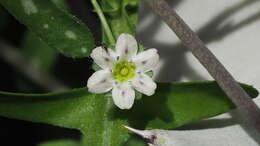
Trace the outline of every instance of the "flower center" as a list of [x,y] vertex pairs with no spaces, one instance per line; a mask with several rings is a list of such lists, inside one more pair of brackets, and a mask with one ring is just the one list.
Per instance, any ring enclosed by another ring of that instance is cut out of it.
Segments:
[[132,63],[127,61],[122,61],[118,62],[114,67],[113,70],[113,77],[119,81],[122,82],[128,81],[129,80],[135,76],[135,68],[136,70],[135,64]]
[[125,67],[121,69],[120,74],[123,76],[127,75],[129,71],[127,67]]

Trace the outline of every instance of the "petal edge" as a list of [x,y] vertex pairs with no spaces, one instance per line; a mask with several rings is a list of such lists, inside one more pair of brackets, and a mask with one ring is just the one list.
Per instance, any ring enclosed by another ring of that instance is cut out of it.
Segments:
[[120,57],[120,59],[124,59],[128,60],[129,59],[137,54],[137,50],[138,48],[136,40],[133,36],[129,34],[123,34],[125,33],[121,34],[118,38],[117,42],[116,43],[116,52]]
[[135,89],[139,92],[140,92],[148,96],[150,96],[154,94],[157,87],[156,83],[147,75],[143,73],[142,73],[138,75],[133,79],[132,78],[131,83],[134,88]]
[[149,49],[145,51],[138,54],[134,57],[133,58],[132,60],[135,64],[138,70],[142,72],[146,72],[150,71],[158,64],[159,60],[159,56],[156,49]]
[[116,56],[114,51],[112,49],[108,48],[100,47],[98,47],[94,49],[93,50],[90,56],[91,56],[91,57],[97,65],[98,65],[102,68],[104,69],[107,68],[112,68],[116,60]]
[[134,91],[128,83],[126,83],[123,85],[115,86],[112,91],[112,97],[115,105],[121,109],[129,109],[133,106],[135,97],[135,93]]
[[106,70],[100,70],[98,71],[93,74],[92,75],[88,80],[87,83],[87,85],[89,92],[96,93],[103,93],[107,92],[112,89],[113,85],[113,80],[111,76],[112,76],[110,71]]

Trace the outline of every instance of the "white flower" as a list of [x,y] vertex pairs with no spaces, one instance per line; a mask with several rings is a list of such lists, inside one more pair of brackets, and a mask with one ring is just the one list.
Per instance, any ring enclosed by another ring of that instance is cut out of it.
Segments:
[[121,34],[118,39],[116,44],[115,51],[109,48],[101,47],[97,47],[92,51],[91,56],[96,64],[100,66],[103,69],[94,73],[88,80],[87,86],[89,91],[93,93],[104,93],[112,90],[112,97],[115,104],[121,109],[130,109],[134,102],[135,97],[135,93],[134,89],[148,96],[153,95],[157,86],[155,82],[147,75],[145,73],[152,70],[155,67],[159,60],[159,56],[156,49],[150,49],[145,51],[137,54],[138,45],[134,37],[128,34]]

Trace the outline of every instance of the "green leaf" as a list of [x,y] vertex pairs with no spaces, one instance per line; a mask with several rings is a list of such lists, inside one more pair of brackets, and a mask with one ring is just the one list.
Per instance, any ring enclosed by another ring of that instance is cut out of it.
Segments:
[[87,123],[91,121],[91,119],[95,119],[99,114],[95,113],[91,113],[96,109],[101,110],[102,103],[104,103],[104,98],[98,98],[98,95],[94,95],[87,92],[87,89],[84,88],[80,89],[75,89],[70,91],[58,93],[40,94],[21,94],[4,92],[0,92],[0,115],[8,117],[17,119],[30,121],[43,123],[47,123],[58,126],[69,128],[79,129]]
[[[170,129],[178,127],[188,123],[199,121],[203,119],[215,116],[229,111],[235,108],[233,104],[215,82],[188,82],[186,83],[176,83],[170,84],[164,83],[160,84],[154,96],[149,97],[145,96],[140,100],[136,102],[134,108],[128,111],[116,111],[120,112],[115,115],[126,115],[129,117],[121,117],[123,118],[127,118],[130,123],[130,126],[137,128],[160,129]],[[257,97],[258,93],[257,90],[250,86],[244,85],[246,84],[241,84],[242,86],[247,92],[251,97]]]
[[25,36],[24,43],[23,41],[22,53],[26,58],[36,66],[39,68],[40,68],[45,71],[49,71],[53,66],[55,62],[56,56],[55,50],[54,50],[51,48],[46,44],[35,36],[32,32],[28,32]]
[[[27,60],[29,62],[34,66],[40,69],[41,70],[49,73],[52,74],[53,69],[57,54],[55,49],[49,47],[45,42],[38,38],[35,34],[30,31],[27,31],[24,36],[22,44],[21,53]],[[22,91],[28,92],[29,91],[40,91],[38,90],[43,88],[41,87],[40,87],[35,84],[30,80],[27,79],[29,78],[23,78],[25,77],[18,73],[15,76],[16,85],[19,90]],[[52,0],[52,2],[57,5],[56,6],[60,8],[60,9],[67,10],[67,5],[65,0]]]
[[0,7],[0,31],[2,31],[6,25],[7,23],[7,14],[1,6]]
[[[42,41],[31,32],[29,31],[25,34],[24,39],[22,43],[21,53],[26,59],[29,62],[35,67],[36,67],[41,70],[49,73],[52,74],[53,69],[55,61],[56,61],[56,51],[48,46],[47,44]],[[43,88],[38,86],[35,83],[30,80],[29,80],[19,73],[16,73],[15,78],[16,85],[19,90],[22,91],[28,92],[29,91],[40,91],[38,90]]]
[[[29,31],[29,32],[26,33],[24,37],[22,51],[23,55],[31,62],[35,64],[38,68],[40,68],[45,71],[49,71],[55,63],[56,51],[48,46],[45,42],[40,39],[33,33]],[[57,7],[63,10],[67,11],[68,9],[67,5],[66,0],[51,0]]]
[[124,145],[125,146],[147,146],[147,144],[141,137],[137,137],[137,135],[134,135],[130,137]]
[[[55,62],[56,56],[56,51],[48,46],[45,42],[40,39],[33,33],[29,31],[25,34],[23,42],[22,53],[30,62],[34,63],[34,65],[41,69],[45,71],[49,71],[51,69]],[[51,0],[56,6],[66,11],[68,10],[66,0]]]
[[79,146],[81,145],[77,142],[72,140],[54,140],[56,141],[51,141],[42,143],[37,146]]
[[[128,33],[134,35],[136,31],[137,18],[138,6],[139,0],[99,0],[98,2],[100,3],[102,10],[106,18],[106,20],[109,25],[114,37],[115,37],[116,40],[120,34],[123,33]],[[108,41],[107,37],[103,31],[102,40],[103,38],[103,43],[109,45],[107,46],[111,46],[115,44],[109,44]]]
[[61,9],[63,7],[57,7],[54,3],[49,0],[0,0],[0,3],[13,15],[22,23],[26,25],[30,30],[49,46],[58,50],[66,56],[75,58],[78,57],[84,57],[89,56],[90,52],[95,46],[93,38],[91,33],[87,27],[83,23],[73,16]]
[[57,7],[64,10],[68,10],[67,1],[68,0],[51,0]]
[[[132,110],[121,110],[113,105],[110,94],[101,94],[97,95],[88,93],[87,89],[83,88],[61,93],[37,94],[20,94],[4,92],[0,92],[0,115],[11,118],[36,122],[46,123],[64,127],[78,129],[85,135],[82,140],[83,146],[102,145],[111,146],[124,144],[130,136],[126,129],[124,129],[122,125],[128,125],[132,127],[143,129],[145,128],[162,129],[172,129],[182,125],[218,115],[229,111],[235,108],[235,107],[215,82],[204,82],[200,83],[175,83],[171,84],[167,83],[158,84],[158,88],[155,95],[149,97],[143,96],[142,100],[136,100]],[[242,86],[249,93],[251,97],[255,97],[259,94],[253,87],[245,85]]]

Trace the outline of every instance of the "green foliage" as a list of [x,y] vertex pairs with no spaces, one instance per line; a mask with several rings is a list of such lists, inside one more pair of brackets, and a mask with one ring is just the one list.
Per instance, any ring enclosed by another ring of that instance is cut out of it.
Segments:
[[[17,1],[9,0],[0,0],[0,3],[13,15],[22,23],[24,24],[43,41],[49,46],[58,50],[65,55],[73,58],[80,57],[84,57],[88,56],[95,45],[92,35],[88,28],[76,18],[66,12],[62,9],[64,6],[57,7],[54,3],[48,0],[21,0]],[[56,5],[60,2],[56,0]]]
[[7,15],[4,10],[3,10],[1,6],[0,7],[0,31],[4,29],[3,28],[6,24]]
[[67,10],[68,8],[67,4],[67,0],[51,0],[57,7],[63,10]]
[[141,137],[137,137],[137,135],[132,135],[134,136],[131,136],[123,146],[147,146],[147,144]]
[[[54,64],[56,60],[56,51],[48,46],[47,44],[42,41],[31,32],[29,31],[25,33],[23,41],[21,50],[19,50],[24,57],[29,62],[35,67],[41,70],[42,71],[47,72],[51,74],[53,72],[52,70],[54,66]],[[27,79],[22,75],[20,73],[16,73],[15,78],[16,85],[19,90],[26,92],[38,92],[40,87],[38,86],[33,82]]]
[[57,141],[44,142],[44,143],[37,145],[40,146],[80,146],[80,144],[74,141],[70,140],[55,140]]
[[[138,6],[139,0],[99,0],[98,2],[100,3],[102,10],[106,18],[107,22],[109,25],[115,39],[122,33],[136,34],[135,33],[136,29],[137,19]],[[107,44],[108,45],[114,45],[108,43],[107,37],[103,31],[103,43]]]
[[45,43],[36,37],[32,32],[28,32],[25,36],[24,43],[23,41],[22,53],[26,58],[29,61],[33,63],[36,67],[40,68],[45,71],[49,71],[52,67],[53,66],[55,61],[56,51],[51,48]]
[[[83,134],[82,144],[85,146],[100,145],[105,145],[109,146],[120,145],[126,142],[130,135],[123,127],[123,125],[128,125],[139,129],[150,128],[157,129],[159,128],[170,129],[178,127],[188,123],[197,121],[227,112],[236,107],[232,104],[215,82],[203,82],[201,83],[175,83],[171,84],[167,83],[159,84],[155,95],[148,97],[145,96],[141,99],[136,101],[132,109],[130,110],[121,110],[113,105],[110,94],[101,94],[97,95],[89,93],[86,88],[76,89],[69,91],[60,93],[38,94],[19,94],[4,92],[0,92],[0,115],[11,118],[30,121],[50,124],[63,127],[76,129],[80,130]],[[257,97],[258,93],[252,86],[243,85],[244,89],[253,97]]]
[[[43,143],[39,146],[92,146],[96,145],[109,146],[119,146],[123,145],[130,146],[143,146],[144,144],[130,134],[122,125],[127,125],[141,129],[173,129],[191,122],[195,122],[227,112],[235,108],[235,107],[215,82],[196,82],[192,83],[163,83],[159,84],[155,94],[150,97],[138,94],[138,99],[131,110],[120,110],[113,104],[111,94],[91,94],[84,88],[59,93],[37,94],[27,94],[0,92],[0,115],[5,117],[29,121],[49,124],[62,127],[76,129],[81,131],[83,135],[81,142],[76,142],[69,140],[61,140]],[[71,57],[84,57],[88,56],[95,45],[91,34],[87,27],[83,25],[80,21],[66,12],[67,8],[64,0],[20,0],[16,1],[12,0],[0,0],[1,4],[22,23],[28,27],[30,31],[26,37],[23,52],[26,57],[44,70],[49,71],[54,62],[55,58],[55,53],[51,48],[55,48],[65,55]],[[115,40],[122,33],[126,33],[135,34],[137,20],[138,0],[97,0],[100,6]],[[252,86],[242,85],[245,90],[249,93],[251,97],[255,97],[259,94]],[[116,45],[110,43],[103,27],[103,43],[109,46]],[[143,51],[144,47],[140,45],[138,50]],[[99,69],[94,64],[94,69]]]
[[[54,64],[56,55],[56,51],[48,46],[45,42],[40,39],[33,33],[29,31],[29,32],[26,33],[24,37],[22,51],[23,54],[28,60],[29,61],[33,63],[39,68],[45,71],[49,71],[52,67]],[[67,7],[66,0],[52,0],[53,3],[59,8],[63,10],[67,11],[68,8]]]
[[[56,60],[56,50],[53,49],[48,46],[45,42],[38,38],[35,34],[30,31],[27,31],[24,36],[22,43],[21,53],[27,60],[27,61],[31,63],[36,67],[43,71],[47,72],[51,74],[52,72],[53,67]],[[30,91],[30,92],[39,90],[39,87],[30,81],[26,80],[24,77],[17,73],[16,78],[16,85],[18,89],[25,92]],[[67,10],[67,5],[65,0],[52,0],[56,6],[60,8],[60,9]]]

